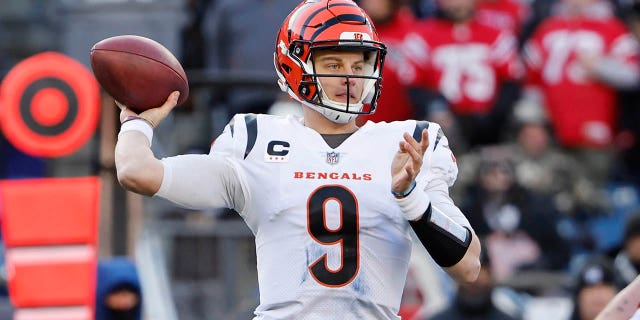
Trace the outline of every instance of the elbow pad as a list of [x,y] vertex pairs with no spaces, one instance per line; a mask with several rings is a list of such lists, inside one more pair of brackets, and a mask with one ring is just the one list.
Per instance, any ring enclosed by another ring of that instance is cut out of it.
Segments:
[[442,267],[451,267],[460,261],[466,253],[472,240],[472,232],[466,227],[462,226],[454,221],[441,211],[435,208],[430,204],[421,219],[416,221],[409,221],[410,225],[423,245],[427,250],[436,263]]

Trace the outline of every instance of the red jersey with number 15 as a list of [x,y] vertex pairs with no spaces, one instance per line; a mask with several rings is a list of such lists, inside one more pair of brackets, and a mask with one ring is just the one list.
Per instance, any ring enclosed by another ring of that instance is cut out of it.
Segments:
[[522,68],[518,58],[517,43],[515,35],[472,21],[463,25],[457,25],[448,20],[440,19],[432,19],[424,21],[420,28],[421,33],[427,45],[428,55],[428,64],[423,65],[425,78],[422,79],[427,86],[442,93],[449,103],[454,112],[460,114],[481,114],[489,112],[493,105],[501,84],[505,80],[516,80],[522,75]]

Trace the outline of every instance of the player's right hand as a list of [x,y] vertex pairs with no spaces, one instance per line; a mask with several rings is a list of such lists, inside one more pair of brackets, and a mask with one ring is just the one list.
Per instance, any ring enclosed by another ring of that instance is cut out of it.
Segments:
[[151,124],[154,129],[158,124],[167,117],[170,112],[176,107],[178,99],[180,94],[179,91],[173,91],[169,96],[163,105],[159,107],[146,110],[139,114],[137,114],[133,111],[117,101],[115,102],[121,110],[120,117],[121,122],[129,116],[137,116],[142,118]]

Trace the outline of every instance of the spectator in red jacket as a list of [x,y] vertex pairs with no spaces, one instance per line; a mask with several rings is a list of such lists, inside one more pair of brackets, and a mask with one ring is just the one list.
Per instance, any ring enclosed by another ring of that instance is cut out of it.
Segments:
[[604,180],[608,174],[612,153],[609,147],[612,143],[616,132],[618,107],[617,90],[635,88],[640,77],[638,59],[638,49],[636,41],[628,31],[623,22],[614,16],[610,4],[603,0],[561,0],[553,10],[553,15],[542,22],[526,44],[524,51],[525,61],[527,68],[527,88],[525,92],[525,99],[537,100],[545,106],[557,139],[562,146],[573,150],[591,169],[593,179]]
[[441,124],[450,137],[454,128],[458,127],[463,138],[456,140],[459,153],[467,150],[459,144],[463,141],[468,143],[467,149],[479,145],[493,144],[501,141],[502,133],[512,106],[518,95],[518,82],[523,71],[518,56],[517,42],[515,36],[508,31],[500,30],[480,23],[476,18],[476,0],[438,0],[438,16],[427,20],[419,27],[424,40],[427,44],[428,59],[421,66],[425,77],[421,79],[424,86],[441,94],[447,102],[452,120],[450,127],[440,114],[430,113],[429,118]]

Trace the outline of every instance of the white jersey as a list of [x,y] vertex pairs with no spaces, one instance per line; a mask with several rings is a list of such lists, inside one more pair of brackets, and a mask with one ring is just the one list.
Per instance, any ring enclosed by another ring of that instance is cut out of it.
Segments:
[[452,185],[457,175],[457,167],[446,138],[436,123],[409,121],[382,123],[368,122],[336,148],[330,148],[319,133],[303,125],[302,120],[293,116],[249,115],[237,115],[215,142],[209,155],[188,155],[163,159],[165,175],[158,195],[188,207],[228,206],[237,210],[255,235],[260,300],[255,319],[267,320],[282,319],[399,319],[398,313],[411,252],[410,228],[391,193],[391,164],[404,132],[412,133],[419,140],[421,128],[428,128],[429,146],[418,180],[418,187],[428,192],[433,205],[450,215],[457,222],[469,228],[469,223],[448,196],[448,187]]

